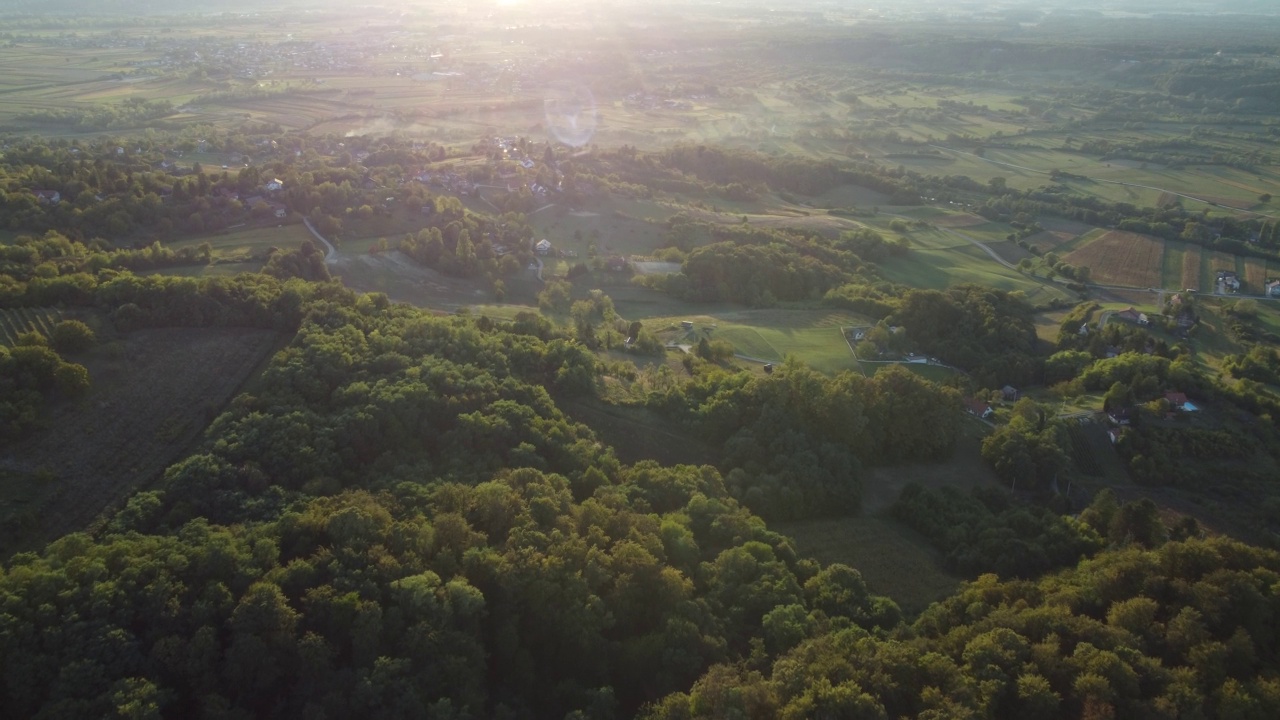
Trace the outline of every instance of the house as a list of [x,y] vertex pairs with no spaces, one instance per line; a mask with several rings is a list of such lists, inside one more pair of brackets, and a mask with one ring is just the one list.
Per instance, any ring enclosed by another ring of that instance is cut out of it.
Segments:
[[1132,413],[1131,408],[1115,408],[1108,412],[1109,419],[1117,426],[1126,426],[1131,424]]
[[1114,313],[1113,317],[1120,320],[1141,325],[1145,325],[1149,324],[1148,318],[1145,314],[1141,313],[1131,306],[1124,310]]
[[286,206],[280,203],[274,202],[268,202],[267,205],[271,208],[275,218],[282,219],[288,215],[288,211]]
[[35,190],[34,193],[36,195],[37,201],[41,204],[46,204],[57,205],[61,200],[61,196],[59,192],[55,190]]
[[1123,428],[1115,427],[1117,428],[1110,428],[1107,432],[1110,441],[1113,445],[1118,443],[1119,440],[1124,436],[1124,432]]
[[264,185],[264,190],[271,192],[279,191],[283,189],[283,183],[278,179],[272,179]]
[[687,330],[694,330],[694,323],[691,321],[682,321],[681,324],[682,329]]
[[614,256],[606,259],[606,269],[611,272],[624,272],[628,267],[629,263],[625,258],[618,256]]
[[1186,404],[1187,399],[1186,394],[1179,392],[1168,391],[1164,393],[1164,397],[1168,402],[1171,408],[1180,409]]
[[995,413],[989,404],[976,398],[969,398],[964,401],[965,410],[970,414],[981,419],[987,419]]
[[1010,385],[1006,385],[1001,390],[1002,396],[1005,401],[1017,401],[1020,397],[1020,391]]
[[1266,283],[1265,287],[1267,296],[1272,297],[1280,297],[1280,280],[1273,280]]
[[1217,276],[1217,282],[1227,291],[1235,292],[1239,290],[1241,286],[1237,273],[1233,271],[1219,270]]
[[551,243],[545,238],[538,241],[535,246],[535,252],[539,255],[545,256],[549,254],[551,250]]
[[1089,332],[1087,321],[1081,325],[1078,332],[1078,335],[1083,336],[1087,336]]

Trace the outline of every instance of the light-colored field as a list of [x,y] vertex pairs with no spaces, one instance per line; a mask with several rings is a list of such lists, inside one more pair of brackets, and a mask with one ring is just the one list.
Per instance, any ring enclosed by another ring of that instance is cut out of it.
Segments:
[[1154,287],[1162,284],[1164,242],[1159,239],[1141,234],[1119,231],[1112,231],[1077,248],[1064,257],[1065,261],[1076,266],[1086,266],[1090,268],[1093,282],[1104,284],[1115,284],[1139,287]]
[[[1161,287],[1175,289],[1181,289],[1188,286],[1182,284],[1183,280],[1182,273],[1186,261],[1187,247],[1184,243],[1166,242],[1162,266],[1162,282]],[[1195,248],[1197,255],[1200,248]]]
[[277,247],[283,250],[292,250],[298,248],[304,240],[313,239],[303,224],[287,224],[279,226],[247,228],[209,235],[188,238],[175,242],[170,246],[176,249],[198,246],[204,242],[209,242],[213,249],[214,258],[240,258],[263,255],[272,247]]
[[1204,287],[1213,287],[1211,286],[1202,286],[1201,269],[1203,262],[1203,251],[1199,246],[1189,245],[1185,248],[1183,260],[1181,277],[1176,289],[1193,289],[1198,290]]
[[[740,308],[709,312],[700,306],[685,306],[703,311],[699,314],[669,316],[643,320],[645,327],[666,342],[696,344],[703,338],[725,340],[733,344],[736,353],[761,360],[777,362],[792,354],[821,373],[834,374],[844,370],[858,370],[858,365],[840,329],[845,326],[870,324],[867,319],[848,312],[823,310],[787,309],[745,310]],[[694,322],[695,329],[691,332],[683,330],[679,324],[684,321]]]
[[1251,294],[1261,294],[1265,292],[1265,285],[1267,278],[1267,261],[1263,259],[1250,257],[1242,257],[1243,271],[1241,275],[1243,286],[1242,291]]
[[979,248],[967,243],[947,248],[916,248],[907,256],[887,259],[879,265],[885,277],[894,282],[921,288],[942,289],[965,283],[975,283],[1004,290],[1024,292],[1031,303],[1037,305],[1056,299],[1070,300],[1076,296],[1054,283],[1024,275],[1001,266]]

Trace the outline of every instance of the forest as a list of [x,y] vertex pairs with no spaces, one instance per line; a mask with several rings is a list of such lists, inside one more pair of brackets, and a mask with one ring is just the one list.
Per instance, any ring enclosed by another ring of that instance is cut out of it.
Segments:
[[[1268,297],[1280,251],[1275,9],[1254,0],[1232,0],[1219,15],[1192,3],[1045,4],[813,3],[778,9],[743,3],[298,4],[23,1],[0,10],[0,717],[23,718],[823,719],[1258,719],[1280,718],[1280,323]],[[1207,287],[1216,272],[1235,272],[1252,286],[1235,296]],[[1122,260],[1149,282],[1098,280]],[[156,387],[195,389],[166,403]]]

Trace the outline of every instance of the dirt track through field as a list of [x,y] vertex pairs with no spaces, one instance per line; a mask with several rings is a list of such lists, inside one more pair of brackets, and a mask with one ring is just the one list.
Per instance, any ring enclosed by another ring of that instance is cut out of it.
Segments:
[[184,451],[241,387],[274,347],[279,336],[271,331],[234,328],[142,330],[128,335],[117,358],[90,364],[95,389],[81,402],[54,409],[49,426],[7,453],[7,469],[30,473],[45,470],[53,474],[58,485],[51,500],[39,512],[35,526],[27,528],[20,543],[0,545],[0,557],[22,549],[39,547],[67,533],[95,529],[107,509],[121,505],[135,490],[151,482]]

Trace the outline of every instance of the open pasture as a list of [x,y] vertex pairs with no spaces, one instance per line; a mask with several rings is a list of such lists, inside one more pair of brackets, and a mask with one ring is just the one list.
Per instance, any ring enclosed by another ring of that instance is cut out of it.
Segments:
[[[211,243],[214,259],[245,259],[264,256],[273,246],[287,251],[297,249],[303,241],[309,239],[315,242],[313,237],[303,224],[287,224],[282,226],[252,227],[229,230],[213,234],[186,238],[169,245],[175,249],[198,246],[205,242]],[[318,249],[325,250],[317,242]]]
[[[841,331],[844,326],[871,324],[867,319],[848,312],[819,309],[744,309],[740,306],[727,306],[719,309],[682,304],[696,313],[643,319],[644,326],[664,341],[696,345],[702,338],[726,340],[733,345],[737,354],[763,361],[780,362],[790,355],[794,355],[811,367],[823,373],[834,374],[844,370],[858,370],[857,363]],[[694,322],[694,331],[685,331],[679,326],[682,321]]]
[[879,265],[886,279],[902,284],[929,289],[942,289],[965,283],[976,283],[1003,290],[1024,292],[1029,302],[1037,305],[1057,299],[1072,300],[1075,295],[1053,283],[1024,275],[1000,265],[979,248],[966,244],[948,248],[917,248],[905,257],[888,258]]
[[1072,251],[1062,259],[1075,266],[1086,266],[1090,268],[1092,281],[1101,284],[1113,284],[1140,287],[1154,287],[1162,285],[1164,243],[1160,239],[1140,234],[1120,231],[1110,231]]
[[771,524],[771,529],[793,538],[799,552],[824,564],[841,563],[858,569],[871,592],[891,597],[908,615],[915,615],[931,604],[955,591],[961,580],[942,569],[941,557],[920,535],[891,519],[879,516],[857,516]]

